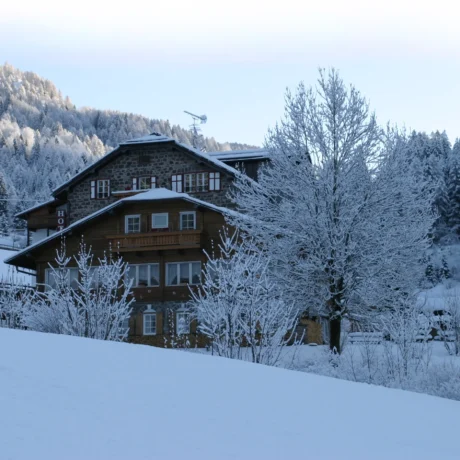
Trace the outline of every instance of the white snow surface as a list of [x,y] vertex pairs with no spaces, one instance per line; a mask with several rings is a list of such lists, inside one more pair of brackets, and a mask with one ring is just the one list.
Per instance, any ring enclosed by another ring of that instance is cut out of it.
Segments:
[[0,354],[0,456],[3,460],[152,459],[224,460],[285,459],[459,459],[458,418],[460,403],[419,394],[355,383],[243,362],[173,350],[24,331],[0,329],[0,349],[8,351]]

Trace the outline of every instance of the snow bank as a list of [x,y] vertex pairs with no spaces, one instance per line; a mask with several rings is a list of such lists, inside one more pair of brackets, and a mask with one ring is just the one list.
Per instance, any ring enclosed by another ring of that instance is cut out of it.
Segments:
[[191,460],[312,458],[317,459],[353,459],[458,458],[458,417],[460,403],[412,393],[359,384],[237,361],[172,350],[23,331],[0,329],[0,349],[8,351],[0,354],[0,443],[1,459],[44,459],[187,459]]

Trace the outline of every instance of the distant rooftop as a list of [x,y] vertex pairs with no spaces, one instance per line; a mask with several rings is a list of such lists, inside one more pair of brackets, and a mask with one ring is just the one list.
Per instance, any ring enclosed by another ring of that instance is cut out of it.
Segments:
[[268,150],[264,149],[250,149],[248,150],[237,150],[225,151],[207,152],[210,156],[224,162],[227,161],[250,160],[269,159],[269,154]]

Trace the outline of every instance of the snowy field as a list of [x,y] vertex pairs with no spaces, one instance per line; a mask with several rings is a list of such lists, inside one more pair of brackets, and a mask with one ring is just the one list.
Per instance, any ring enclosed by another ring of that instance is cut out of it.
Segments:
[[22,331],[0,329],[0,383],[0,453],[1,460],[106,459],[187,459],[191,460],[250,459],[406,459],[458,459],[458,418],[460,403],[424,395],[344,381],[276,368],[173,350]]

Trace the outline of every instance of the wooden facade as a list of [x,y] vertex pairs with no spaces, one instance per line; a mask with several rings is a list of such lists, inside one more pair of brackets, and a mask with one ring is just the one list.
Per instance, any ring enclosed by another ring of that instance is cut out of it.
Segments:
[[[195,289],[198,284],[202,266],[206,259],[205,252],[212,253],[219,239],[219,233],[225,224],[225,207],[231,206],[227,195],[237,172],[218,160],[190,150],[170,139],[154,142],[147,141],[124,145],[107,155],[54,192],[54,199],[21,214],[27,221],[29,235],[40,235],[44,238],[41,242],[29,237],[29,246],[8,261],[11,265],[35,271],[38,290],[46,289],[48,268],[55,264],[56,250],[60,250],[63,235],[68,256],[76,255],[82,239],[92,250],[95,262],[109,250],[121,257],[130,265],[130,275],[135,280],[131,291],[135,301],[129,327],[129,341],[160,346],[170,345],[177,333],[178,315],[184,314],[185,305],[190,298],[190,289]],[[183,182],[191,174],[200,174],[195,179],[202,184],[194,190],[179,190],[173,191],[179,176]],[[193,346],[205,344],[204,338],[197,335],[197,323],[192,321],[184,338]],[[148,183],[156,190],[134,190],[132,184]],[[58,233],[58,211],[65,216],[65,229]],[[101,198],[98,194],[98,181],[110,181],[108,191],[104,182],[101,187]],[[160,216],[165,223],[161,225],[154,225],[155,216]],[[251,171],[255,174],[254,158],[251,158]],[[184,212],[190,219],[184,228]],[[189,282],[181,275],[188,272]],[[76,267],[73,259],[68,267]],[[148,176],[148,182],[141,179]]]

